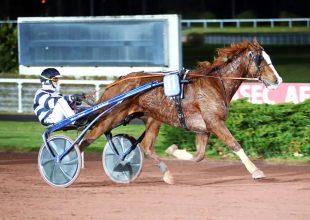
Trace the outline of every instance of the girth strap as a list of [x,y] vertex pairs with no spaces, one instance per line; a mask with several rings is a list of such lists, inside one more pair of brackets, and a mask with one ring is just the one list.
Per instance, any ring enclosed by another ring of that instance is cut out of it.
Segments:
[[183,127],[181,128],[187,129],[187,128],[184,115],[182,109],[181,102],[182,100],[180,95],[176,96],[172,98],[174,99],[177,112],[178,117],[181,125]]
[[189,83],[189,81],[185,79],[188,73],[190,71],[184,68],[179,72],[179,76],[181,80],[180,83],[181,84],[180,86],[181,90],[179,95],[173,97],[173,99],[174,99],[177,112],[178,117],[182,128],[187,129],[187,128],[184,115],[182,109],[182,105],[181,107],[182,100],[184,97],[184,85],[185,83]]

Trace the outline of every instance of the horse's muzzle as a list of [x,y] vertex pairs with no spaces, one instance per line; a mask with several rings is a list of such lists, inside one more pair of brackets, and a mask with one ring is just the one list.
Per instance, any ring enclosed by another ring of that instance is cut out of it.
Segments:
[[267,89],[272,90],[274,90],[278,88],[279,86],[283,81],[281,77],[277,77],[275,81],[272,82],[268,80],[263,77],[262,77],[259,79],[263,82]]

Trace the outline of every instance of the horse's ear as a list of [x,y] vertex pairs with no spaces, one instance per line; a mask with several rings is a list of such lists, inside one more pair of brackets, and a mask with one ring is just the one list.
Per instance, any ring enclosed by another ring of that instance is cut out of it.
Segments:
[[206,68],[211,66],[211,63],[207,61],[202,61],[204,62],[198,62],[198,67],[201,68]]
[[253,42],[254,45],[260,47],[260,45],[257,40],[256,37],[254,37]]

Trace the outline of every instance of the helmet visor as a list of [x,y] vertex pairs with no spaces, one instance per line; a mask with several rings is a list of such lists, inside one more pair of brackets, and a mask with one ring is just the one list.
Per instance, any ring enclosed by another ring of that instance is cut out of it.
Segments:
[[51,78],[47,78],[47,77],[41,75],[40,77],[44,79],[49,80],[55,82],[57,82],[59,79],[60,78],[64,77],[61,75],[57,75]]
[[60,78],[64,77],[61,75],[57,75],[53,77],[50,79],[50,80],[54,82],[58,82],[59,78]]

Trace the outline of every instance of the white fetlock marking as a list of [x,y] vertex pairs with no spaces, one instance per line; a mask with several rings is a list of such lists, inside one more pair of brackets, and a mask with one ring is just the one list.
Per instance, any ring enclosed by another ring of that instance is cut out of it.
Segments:
[[260,170],[256,170],[252,175],[252,178],[255,179],[261,179],[266,178],[265,174]]
[[171,173],[169,172],[171,171],[166,171],[164,174],[163,179],[165,183],[170,184],[171,184],[171,185],[175,183],[174,180],[174,179]]
[[242,162],[250,173],[253,174],[257,169],[258,171],[258,169],[247,156],[244,151],[245,150],[241,149],[239,150],[236,152],[234,152],[238,155]]
[[193,157],[190,153],[185,150],[175,150],[172,155],[181,160],[191,160]]

